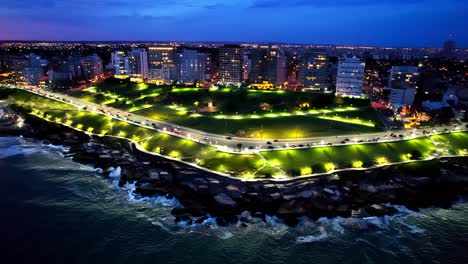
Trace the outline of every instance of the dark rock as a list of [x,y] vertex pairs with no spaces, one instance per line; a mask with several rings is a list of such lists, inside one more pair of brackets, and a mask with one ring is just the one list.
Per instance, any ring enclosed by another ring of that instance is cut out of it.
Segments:
[[397,212],[397,211],[394,207],[380,204],[373,204],[369,206],[366,209],[367,212],[372,215],[377,216],[391,215]]
[[237,203],[226,194],[225,193],[221,193],[215,196],[214,197],[215,201],[220,205],[229,207],[233,207],[237,206]]
[[305,199],[308,199],[313,197],[314,196],[314,192],[311,190],[307,190],[305,191],[301,191],[303,192],[299,193],[299,196]]
[[197,218],[195,221],[196,224],[201,224],[206,220],[208,219],[208,216],[204,216]]
[[282,195],[278,192],[274,192],[276,193],[270,194],[270,196],[273,200],[277,200],[281,199]]

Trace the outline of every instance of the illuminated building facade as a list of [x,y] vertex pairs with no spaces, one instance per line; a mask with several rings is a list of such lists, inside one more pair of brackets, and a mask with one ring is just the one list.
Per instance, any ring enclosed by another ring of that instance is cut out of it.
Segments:
[[127,57],[127,61],[126,67],[128,74],[131,78],[135,78],[142,79],[144,80],[148,78],[148,55],[145,49],[141,48],[137,48],[139,49],[134,49],[128,53]]
[[251,61],[249,78],[252,83],[256,83],[258,84],[266,82],[279,86],[283,85],[286,80],[287,76],[287,62],[286,57],[283,52],[276,46],[261,46],[257,48],[252,50],[250,54],[250,63]]
[[37,85],[41,82],[40,81],[44,76],[44,72],[42,68],[38,67],[33,67],[35,68],[25,68],[24,71],[24,78],[29,84],[33,85]]
[[413,104],[417,88],[417,83],[419,74],[418,71],[418,67],[414,66],[393,66],[391,69],[388,82],[388,87],[385,89],[390,89],[390,93],[389,104],[396,106],[404,106]]
[[111,62],[113,66],[115,73],[115,75],[126,75],[128,74],[126,68],[126,56],[124,52],[122,51],[116,51],[111,54]]
[[177,72],[178,80],[183,83],[191,83],[196,81],[199,82],[204,82],[206,78],[207,57],[208,55],[204,53],[200,53],[195,50],[189,50],[185,49],[180,52],[178,52],[176,56],[177,60]]
[[99,76],[103,74],[103,64],[101,59],[96,53],[92,55],[81,58],[81,66],[83,77],[87,80],[89,80],[99,78]]
[[328,78],[329,72],[328,65],[329,67],[329,59],[327,51],[313,51],[309,52],[302,56],[299,68],[298,81],[299,85],[303,87],[304,90],[309,90],[327,92],[329,91],[329,82]]
[[171,46],[154,46],[148,48],[149,75],[150,79],[159,79],[163,80],[167,82],[172,81],[177,79],[175,59],[176,54],[175,53],[175,48]]
[[241,47],[237,45],[225,45],[219,49],[219,81],[224,84],[229,85],[240,85],[242,81],[242,65],[243,67],[242,60],[243,55]]
[[365,63],[361,61],[357,58],[347,58],[339,62],[338,66],[336,86],[336,95],[339,96],[360,97],[362,92],[363,81],[365,68]]

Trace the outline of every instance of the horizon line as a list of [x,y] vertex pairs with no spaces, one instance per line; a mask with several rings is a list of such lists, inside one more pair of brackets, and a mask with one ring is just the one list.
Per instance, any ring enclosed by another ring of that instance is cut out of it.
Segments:
[[[227,43],[232,44],[268,44],[287,45],[310,46],[321,46],[330,47],[345,46],[358,47],[379,48],[408,49],[443,49],[443,47],[425,46],[416,46],[412,47],[406,46],[395,46],[373,45],[351,44],[324,44],[310,43],[290,42],[292,43],[285,42],[263,41],[206,41],[188,40],[190,41],[182,40],[18,40],[20,39],[2,40],[0,38],[0,43],[16,42],[33,43],[38,43],[42,42],[49,43],[120,43],[148,43],[155,42],[168,43],[172,42],[179,43],[177,42],[186,43],[195,43],[218,44],[223,44]],[[459,49],[463,50],[468,48],[462,47],[457,47],[454,49]]]

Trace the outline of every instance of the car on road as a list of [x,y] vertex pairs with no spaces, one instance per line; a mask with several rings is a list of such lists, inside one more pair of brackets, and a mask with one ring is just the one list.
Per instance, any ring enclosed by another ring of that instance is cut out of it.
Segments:
[[279,142],[278,139],[275,139],[274,142]]
[[273,143],[269,141],[268,140],[267,144],[270,145]]
[[226,137],[227,140],[232,140],[232,137]]

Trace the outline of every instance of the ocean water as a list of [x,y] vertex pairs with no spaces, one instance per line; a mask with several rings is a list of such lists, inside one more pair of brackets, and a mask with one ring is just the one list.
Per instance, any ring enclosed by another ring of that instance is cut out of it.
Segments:
[[257,223],[244,228],[238,227],[218,227],[212,218],[199,225],[188,226],[175,223],[169,211],[175,206],[180,206],[177,200],[164,197],[146,198],[133,194],[134,184],[129,183],[123,188],[117,188],[119,168],[100,173],[89,166],[78,164],[64,157],[65,148],[43,145],[39,142],[18,138],[0,138],[0,263],[468,263],[468,202],[463,197],[450,209],[427,208],[416,213],[398,205],[399,213],[392,217],[348,218],[324,218],[314,221],[303,218],[297,227],[286,227],[274,216],[268,216],[266,223],[254,218]]

